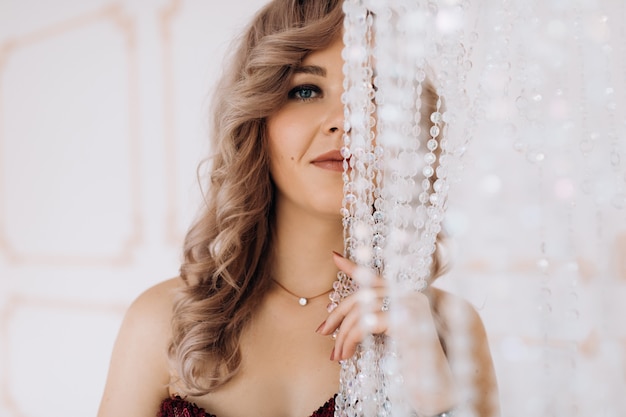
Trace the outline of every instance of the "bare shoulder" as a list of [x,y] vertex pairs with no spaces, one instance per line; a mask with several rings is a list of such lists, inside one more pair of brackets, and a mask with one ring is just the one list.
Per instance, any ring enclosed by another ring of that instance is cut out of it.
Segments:
[[184,282],[179,278],[173,278],[155,285],[142,293],[131,305],[126,313],[125,322],[129,322],[131,325],[135,323],[148,327],[148,331],[164,325],[169,328],[172,314],[172,309],[178,290],[184,286]]
[[[162,348],[168,344],[171,336],[171,322],[173,305],[179,289],[185,285],[180,278],[174,278],[162,282],[148,289],[138,296],[130,306],[126,313],[119,337],[127,336],[131,337],[141,344],[148,344],[151,346],[159,346]],[[124,334],[125,330],[128,334]]]
[[122,415],[155,416],[161,401],[169,395],[170,372],[167,352],[171,334],[171,321],[173,304],[178,290],[185,285],[180,278],[174,278],[155,285],[144,292],[133,302],[127,311],[118,335],[112,355],[105,389],[98,416],[103,417]]
[[476,309],[469,301],[461,297],[441,289],[435,287],[431,287],[435,308],[442,317],[448,324],[452,324],[462,322],[483,334],[485,333],[484,327],[481,318]]
[[431,290],[433,306],[439,321],[438,326],[444,338],[453,350],[455,345],[462,346],[467,346],[468,341],[479,356],[490,358],[487,336],[483,322],[475,307],[468,301],[461,297],[446,291],[432,287]]
[[452,370],[458,381],[463,381],[472,385],[473,397],[467,400],[475,415],[480,416],[491,417],[499,415],[499,406],[497,382],[486,331],[481,318],[476,309],[472,304],[463,298],[440,289],[432,287],[432,292],[434,307],[440,317],[442,334],[447,346],[447,352]]

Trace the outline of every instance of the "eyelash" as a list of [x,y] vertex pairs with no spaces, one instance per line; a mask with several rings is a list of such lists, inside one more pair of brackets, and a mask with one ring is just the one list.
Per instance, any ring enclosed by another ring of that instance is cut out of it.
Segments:
[[[318,98],[321,94],[321,89],[314,85],[300,85],[291,89],[288,94],[288,98],[301,101],[309,101]],[[303,91],[311,91],[314,97],[302,97],[298,95]]]

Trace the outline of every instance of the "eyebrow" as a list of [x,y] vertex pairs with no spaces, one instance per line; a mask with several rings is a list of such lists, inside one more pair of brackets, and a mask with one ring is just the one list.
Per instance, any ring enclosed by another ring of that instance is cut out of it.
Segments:
[[325,69],[319,66],[311,65],[308,65],[304,66],[299,66],[295,68],[294,69],[294,74],[304,73],[306,74],[310,74],[318,76],[325,77],[327,73]]

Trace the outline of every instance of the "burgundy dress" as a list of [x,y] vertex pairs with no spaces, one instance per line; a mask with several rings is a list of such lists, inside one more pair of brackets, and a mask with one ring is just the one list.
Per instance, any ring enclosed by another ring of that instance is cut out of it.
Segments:
[[[201,408],[192,403],[186,401],[179,397],[165,399],[162,403],[158,416],[156,417],[215,417],[217,416],[207,413]],[[334,417],[335,405],[335,400],[334,397],[330,399],[309,417]]]

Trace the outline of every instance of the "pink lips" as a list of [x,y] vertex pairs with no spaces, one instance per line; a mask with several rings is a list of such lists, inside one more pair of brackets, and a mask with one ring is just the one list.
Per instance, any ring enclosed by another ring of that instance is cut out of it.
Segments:
[[344,159],[341,154],[339,150],[333,150],[318,156],[310,163],[320,168],[333,171],[343,172],[343,163]]

